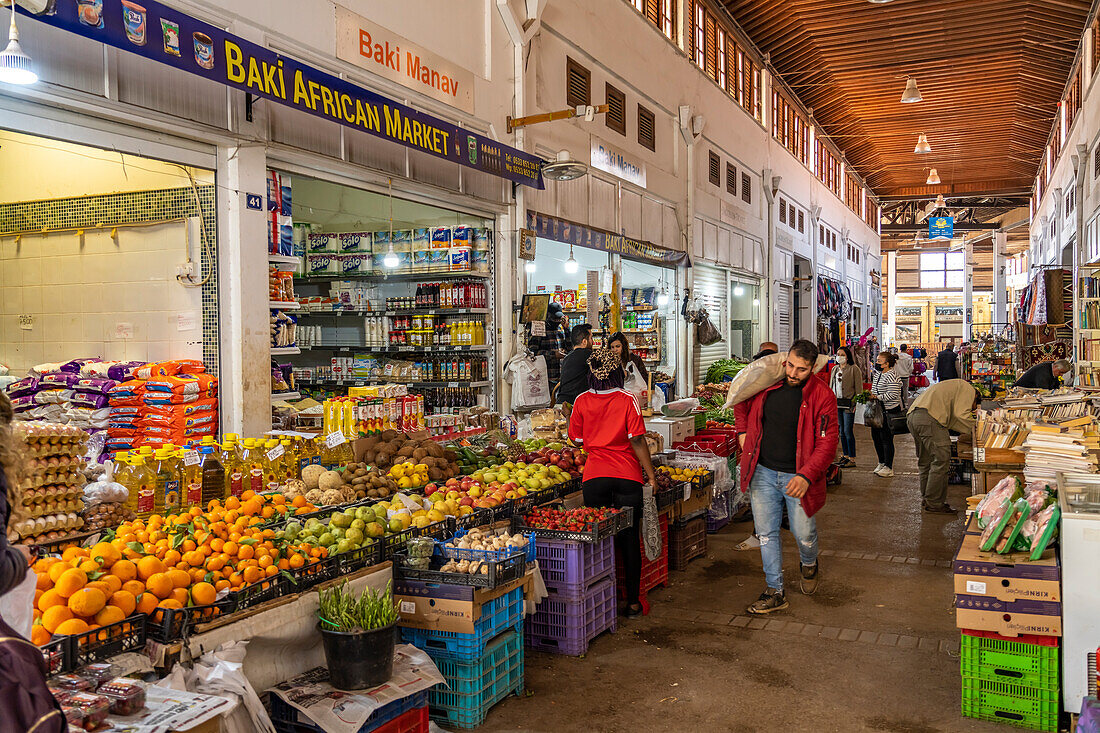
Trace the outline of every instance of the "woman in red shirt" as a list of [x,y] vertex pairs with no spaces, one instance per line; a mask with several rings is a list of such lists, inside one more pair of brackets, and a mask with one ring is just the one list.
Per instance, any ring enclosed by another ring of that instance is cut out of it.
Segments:
[[647,480],[650,486],[656,485],[656,476],[644,436],[645,427],[638,404],[633,395],[623,389],[625,375],[621,357],[607,348],[594,350],[588,360],[590,389],[578,396],[572,410],[569,425],[569,440],[583,447],[588,454],[584,469],[582,487],[585,505],[595,507],[633,507],[633,527],[616,536],[616,542],[622,551],[627,599],[626,616],[636,616],[642,612],[639,596],[641,561],[639,526],[641,521],[643,480]]

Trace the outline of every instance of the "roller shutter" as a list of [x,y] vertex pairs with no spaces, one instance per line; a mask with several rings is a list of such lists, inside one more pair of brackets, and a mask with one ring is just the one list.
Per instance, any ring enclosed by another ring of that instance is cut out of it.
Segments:
[[722,335],[724,340],[709,346],[702,346],[694,341],[694,327],[692,327],[693,343],[692,365],[695,385],[703,383],[705,374],[710,365],[720,359],[729,358],[729,333],[728,310],[729,285],[727,271],[697,262],[691,269],[693,276],[693,293],[697,300],[708,310],[711,320]]

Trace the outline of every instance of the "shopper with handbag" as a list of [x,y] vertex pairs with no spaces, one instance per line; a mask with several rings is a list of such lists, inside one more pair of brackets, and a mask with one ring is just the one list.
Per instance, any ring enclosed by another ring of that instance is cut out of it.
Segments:
[[854,407],[853,398],[863,389],[863,378],[860,369],[856,366],[850,347],[842,346],[836,354],[836,363],[830,375],[830,386],[837,399],[838,415],[838,424],[843,458],[838,463],[843,467],[855,467],[856,446],[854,432]]
[[639,530],[642,518],[643,480],[648,482],[650,492],[656,484],[656,476],[645,437],[646,430],[637,399],[623,388],[625,375],[620,357],[608,348],[594,349],[588,360],[590,389],[577,397],[570,417],[568,432],[571,441],[583,447],[588,454],[584,469],[582,488],[585,505],[593,507],[631,507],[634,513],[632,527],[616,536],[616,543],[622,552],[627,600],[626,616],[636,616],[643,612],[640,600],[641,555]]
[[884,413],[881,426],[871,428],[872,436],[880,464],[872,472],[881,477],[886,478],[894,476],[892,466],[894,455],[893,427],[892,418],[901,414],[902,391],[900,378],[894,369],[897,362],[897,355],[884,351],[878,354],[875,366],[875,373],[872,378],[872,399],[879,401]]

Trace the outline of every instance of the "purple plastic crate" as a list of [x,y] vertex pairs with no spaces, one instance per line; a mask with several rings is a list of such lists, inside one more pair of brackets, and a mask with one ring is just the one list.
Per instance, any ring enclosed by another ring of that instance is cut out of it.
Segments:
[[538,606],[536,612],[524,625],[525,644],[536,651],[575,656],[586,654],[591,640],[608,629],[613,632],[617,629],[617,607],[614,577],[608,577],[594,586],[583,598],[573,601],[546,598]]
[[536,553],[540,569],[549,592],[553,595],[576,599],[581,597],[592,583],[615,570],[614,537],[608,537],[596,542],[583,542],[568,540],[551,540],[540,538],[536,546]]

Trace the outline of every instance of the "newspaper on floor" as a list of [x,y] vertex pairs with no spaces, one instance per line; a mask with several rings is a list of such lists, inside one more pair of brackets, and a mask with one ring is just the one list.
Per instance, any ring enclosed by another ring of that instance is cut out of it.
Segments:
[[110,725],[111,733],[168,733],[172,731],[187,731],[217,716],[231,712],[237,706],[236,702],[222,697],[169,689],[152,685],[146,685],[146,707],[141,713],[131,716],[110,715],[107,720]]
[[268,690],[302,713],[313,723],[329,733],[357,733],[373,712],[380,707],[445,682],[434,663],[426,653],[411,645],[396,645],[392,678],[388,682],[376,688],[354,692],[343,692],[332,687],[328,681],[328,670],[320,666],[273,687]]

